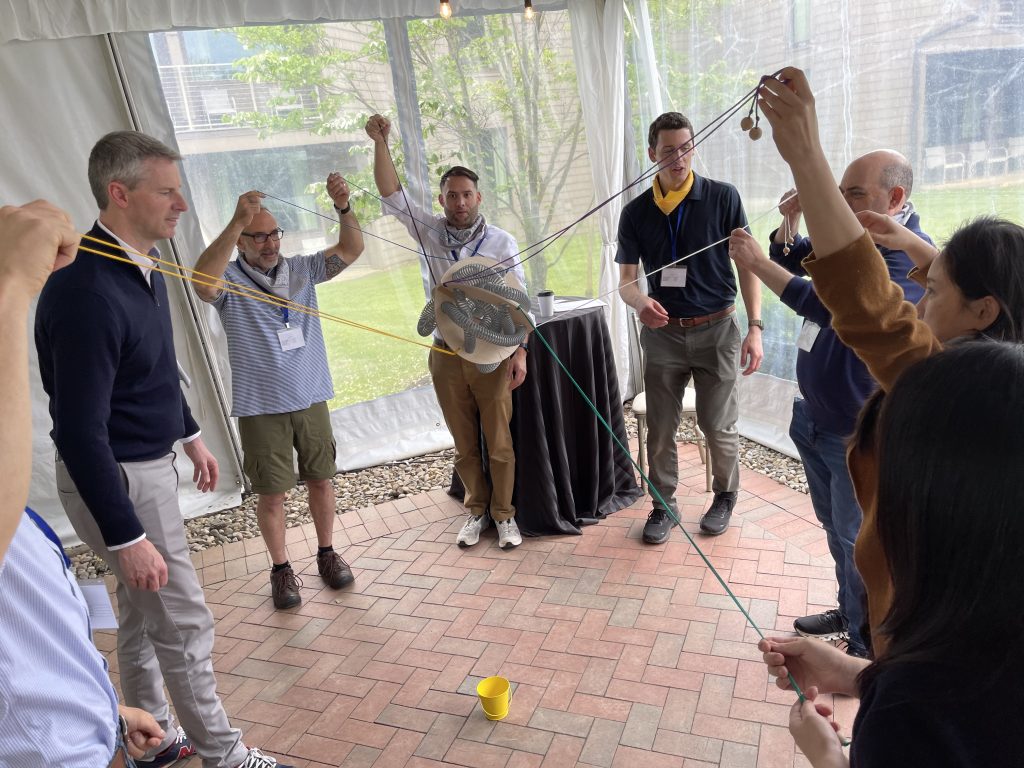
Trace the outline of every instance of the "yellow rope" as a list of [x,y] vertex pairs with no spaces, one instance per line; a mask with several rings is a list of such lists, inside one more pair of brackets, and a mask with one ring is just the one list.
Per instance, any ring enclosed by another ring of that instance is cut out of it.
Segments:
[[[258,290],[201,272],[158,257],[138,252],[89,235],[82,235],[83,240],[88,240],[107,246],[111,246],[154,262],[172,267],[175,271],[161,269],[155,266],[151,267],[155,271],[165,275],[182,279],[198,285],[215,288],[231,294],[253,299],[277,307],[282,307],[315,317],[326,319],[342,324],[450,355],[456,355],[453,351],[407,338],[370,326],[317,310],[299,303],[278,297],[264,294]],[[133,259],[127,257],[101,251],[80,245],[79,250],[98,255],[114,260],[137,265]]]

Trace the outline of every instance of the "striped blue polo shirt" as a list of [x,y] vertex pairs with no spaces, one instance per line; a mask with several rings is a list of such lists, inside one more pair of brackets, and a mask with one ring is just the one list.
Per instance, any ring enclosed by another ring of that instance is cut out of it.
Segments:
[[[290,328],[300,328],[305,342],[304,346],[283,351],[279,333],[287,327],[281,307],[223,291],[212,303],[217,308],[227,337],[232,383],[232,415],[236,417],[294,412],[333,398],[334,390],[328,365],[321,323],[318,317],[293,310],[289,311],[287,321]],[[291,271],[290,300],[313,310],[318,309],[315,285],[327,280],[324,252],[306,256],[282,257]],[[263,294],[235,261],[230,261],[223,279]]]

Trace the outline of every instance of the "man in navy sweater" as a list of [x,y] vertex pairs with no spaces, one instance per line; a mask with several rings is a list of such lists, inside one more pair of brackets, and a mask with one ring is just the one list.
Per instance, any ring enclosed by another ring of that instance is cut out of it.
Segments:
[[[860,359],[840,341],[831,327],[831,315],[818,298],[800,263],[813,251],[810,240],[798,234],[801,211],[794,189],[784,195],[779,208],[784,217],[783,225],[772,234],[769,262],[754,239],[743,230],[736,230],[730,240],[730,254],[737,264],[750,270],[804,321],[798,341],[797,380],[801,396],[794,401],[790,432],[805,468],[809,492],[816,516],[824,528],[835,565],[839,591],[838,608],[796,619],[794,626],[799,634],[827,639],[848,639],[848,653],[862,657],[868,653],[861,629],[864,619],[864,586],[854,564],[853,547],[862,519],[846,463],[846,446],[863,403],[878,386]],[[851,209],[889,215],[931,244],[930,238],[921,231],[919,218],[909,200],[913,181],[912,167],[903,155],[890,150],[876,150],[857,159],[846,168],[840,187]],[[915,304],[921,297],[921,287],[907,276],[914,265],[906,253],[879,247],[894,282],[901,286],[907,299]]]
[[[161,767],[198,752],[205,768],[270,768],[277,761],[243,745],[240,731],[231,727],[217,694],[212,662],[213,620],[191,561],[178,504],[173,445],[178,440],[195,467],[194,479],[202,492],[214,489],[218,476],[217,462],[204,445],[179,385],[166,287],[162,275],[152,270],[157,241],[173,237],[178,219],[188,208],[182,195],[177,153],[156,140],[131,130],[104,135],[89,157],[89,182],[101,212],[85,246],[128,260],[121,262],[85,252],[70,266],[53,275],[40,295],[34,329],[42,383],[48,395],[58,456],[56,478],[62,504],[78,536],[103,558],[116,576],[119,613],[118,656],[125,703],[152,713],[167,736],[141,763]],[[165,684],[187,734],[174,723],[164,692]]]

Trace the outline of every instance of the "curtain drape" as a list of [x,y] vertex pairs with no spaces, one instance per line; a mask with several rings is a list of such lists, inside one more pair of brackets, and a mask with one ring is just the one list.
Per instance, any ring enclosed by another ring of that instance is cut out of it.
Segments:
[[[583,110],[596,201],[603,201],[620,191],[624,184],[625,80],[622,0],[570,0],[569,7],[578,84]],[[613,348],[621,391],[626,391],[629,371],[629,343],[627,329],[627,308],[615,291],[618,284],[618,266],[614,261],[617,245],[618,220],[624,200],[618,196],[597,213],[601,238],[601,269],[598,293],[606,300]]]

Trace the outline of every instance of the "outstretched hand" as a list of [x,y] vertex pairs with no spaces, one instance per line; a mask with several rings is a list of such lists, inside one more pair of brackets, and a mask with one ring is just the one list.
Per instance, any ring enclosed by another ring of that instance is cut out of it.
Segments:
[[772,127],[773,139],[783,159],[791,166],[820,151],[819,134],[813,93],[803,71],[792,67],[786,67],[775,77],[764,78],[758,92],[759,107]]
[[767,257],[755,238],[743,228],[736,228],[730,234],[728,245],[728,253],[731,259],[740,267],[751,270],[761,261],[767,260]]
[[819,640],[802,637],[772,637],[761,640],[758,645],[770,675],[776,678],[776,685],[783,690],[792,690],[790,675],[802,691],[813,687],[828,693],[839,693],[858,696],[856,680],[857,674],[867,665],[868,661],[850,657],[834,647]]
[[327,176],[326,186],[326,190],[337,209],[344,209],[349,206],[350,191],[346,180],[339,173],[333,172]]
[[374,114],[368,120],[365,126],[366,133],[375,143],[380,141],[387,143],[389,136],[391,126],[391,122],[385,117],[379,114]]
[[789,721],[789,730],[799,748],[814,768],[840,768],[850,765],[842,749],[842,744],[838,736],[839,727],[835,722],[828,719],[833,713],[831,708],[817,700],[819,691],[813,686],[804,692],[806,699],[802,701],[798,700],[791,709]]
[[259,191],[253,190],[243,194],[239,197],[233,217],[233,221],[236,225],[240,225],[243,229],[247,228],[254,218],[260,211],[265,195]]

